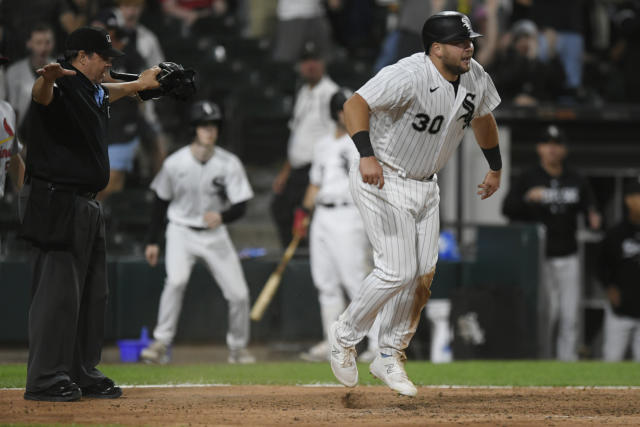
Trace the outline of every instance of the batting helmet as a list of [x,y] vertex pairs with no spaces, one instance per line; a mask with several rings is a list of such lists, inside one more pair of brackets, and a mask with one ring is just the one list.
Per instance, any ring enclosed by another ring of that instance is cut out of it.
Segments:
[[331,96],[329,104],[330,110],[330,115],[333,120],[337,122],[338,120],[338,113],[343,110],[344,104],[351,95],[352,91],[346,88],[341,88]]
[[209,122],[214,122],[218,123],[222,121],[222,114],[220,109],[218,105],[212,102],[208,101],[198,101],[192,105],[189,114],[189,120],[192,126],[196,126],[199,124]]
[[426,53],[428,54],[432,43],[436,42],[447,43],[480,37],[483,35],[473,31],[470,20],[465,14],[455,11],[444,11],[433,15],[426,20],[423,26],[422,35],[423,45]]

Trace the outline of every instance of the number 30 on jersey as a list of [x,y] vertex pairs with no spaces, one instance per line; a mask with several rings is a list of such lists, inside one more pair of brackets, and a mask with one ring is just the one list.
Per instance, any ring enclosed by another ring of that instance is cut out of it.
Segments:
[[434,134],[438,133],[441,128],[444,118],[441,114],[437,116],[432,120],[427,114],[421,113],[417,113],[413,122],[412,126],[416,131],[421,132],[428,130],[429,134]]

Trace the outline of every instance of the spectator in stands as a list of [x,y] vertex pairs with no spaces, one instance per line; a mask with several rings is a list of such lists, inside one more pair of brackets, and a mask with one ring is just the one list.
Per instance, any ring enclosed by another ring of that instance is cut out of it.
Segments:
[[17,118],[17,125],[19,128],[25,117],[31,101],[31,90],[35,81],[38,76],[36,70],[41,68],[47,64],[53,62],[52,53],[54,49],[54,36],[52,28],[47,23],[39,23],[32,28],[28,39],[26,45],[29,55],[23,59],[16,62],[7,68],[5,82],[6,99],[14,108]]
[[65,32],[69,34],[81,27],[88,25],[90,21],[98,12],[100,4],[100,0],[66,0],[67,8],[60,16],[60,22]]
[[330,27],[325,15],[325,11],[322,0],[278,0],[277,15],[278,20],[273,57],[275,61],[289,62],[293,63],[298,59],[305,45],[311,41],[322,51],[325,56],[329,54],[331,43]]
[[552,353],[554,331],[557,325],[556,355],[559,360],[573,361],[578,359],[577,347],[579,334],[579,323],[578,316],[581,298],[580,271],[576,234],[579,214],[585,214],[590,228],[597,230],[600,226],[600,216],[596,210],[593,193],[586,179],[565,164],[567,151],[565,134],[556,126],[552,125],[546,128],[536,147],[540,163],[522,174],[513,184],[504,201],[503,212],[511,221],[540,222],[546,227],[546,256],[540,291],[546,298],[544,303],[540,305],[541,312],[546,324],[541,333],[544,338],[543,353],[548,358]]
[[538,58],[544,62],[552,61],[556,53],[561,60],[565,70],[565,85],[568,95],[574,96],[582,84],[584,44],[584,33],[583,11],[587,6],[585,0],[565,0],[560,2],[553,0],[536,0],[531,2],[531,16],[540,29]]
[[445,6],[445,0],[402,0],[398,15],[398,27],[390,31],[384,41],[379,55],[374,66],[374,73],[388,65],[395,63],[400,59],[414,53],[423,51],[422,32],[422,28],[426,17],[430,16],[443,10]]
[[160,0],[163,12],[167,15],[179,19],[185,27],[189,27],[196,21],[200,19],[212,16],[220,16],[225,14],[228,8],[227,0]]
[[144,8],[145,0],[116,0],[118,6],[115,10],[116,16],[121,25],[132,33],[129,40],[145,61],[146,67],[154,66],[164,61],[164,55],[156,35],[143,25],[139,23],[139,20]]
[[610,59],[613,65],[611,75],[602,78],[605,83],[605,95],[610,101],[640,103],[640,82],[637,76],[637,71],[640,66],[640,51],[637,47],[640,40],[640,1],[633,4],[624,6],[614,15],[613,20],[615,35],[615,40],[609,52]]
[[516,105],[523,106],[530,106],[535,105],[542,101],[555,101],[564,91],[564,69],[559,58],[556,54],[546,62],[541,61],[537,56],[538,46],[538,33],[536,25],[531,20],[521,20],[514,24],[510,33],[510,41],[504,50],[500,51],[495,60],[488,68],[488,72],[492,75],[496,87],[505,101],[510,101]]
[[603,246],[604,252],[601,258],[603,265],[603,273],[602,283],[606,289],[609,302],[605,310],[603,352],[604,361],[619,361],[623,360],[629,346],[631,346],[633,360],[640,362],[640,230],[640,177],[636,177],[626,184],[624,202],[627,208],[628,215],[623,221],[607,231]]
[[[98,200],[105,200],[110,194],[121,191],[124,187],[127,173],[132,172],[136,155],[142,137],[152,142],[153,173],[157,172],[166,154],[161,134],[161,129],[156,122],[151,122],[144,112],[145,105],[132,98],[126,98],[111,107],[110,130],[107,137],[110,166],[109,184],[98,194]],[[124,52],[125,56],[114,59],[112,69],[117,72],[138,74],[145,69],[145,61],[137,51],[134,45],[130,43],[131,31],[121,26],[113,10],[105,9],[99,13],[93,21],[92,25],[104,28],[109,32],[114,48]],[[104,81],[111,82],[117,82],[108,76]]]
[[0,51],[12,60],[20,59],[26,55],[26,42],[29,36],[29,32],[37,23],[47,23],[52,26],[55,37],[56,46],[64,46],[64,39],[66,35],[60,23],[60,18],[68,9],[66,0],[1,0],[0,5]]
[[338,90],[338,86],[329,76],[325,75],[325,64],[320,52],[314,43],[308,42],[305,46],[299,65],[299,72],[305,83],[298,91],[289,126],[291,131],[288,143],[288,158],[276,177],[272,185],[274,196],[271,209],[283,247],[287,246],[291,240],[294,212],[297,207],[301,205],[309,180],[309,172],[312,160],[315,143],[335,126],[329,114],[329,101],[332,95]]
[[278,0],[246,0],[247,28],[246,32],[249,37],[260,38],[270,38],[275,31],[276,17],[276,13]]

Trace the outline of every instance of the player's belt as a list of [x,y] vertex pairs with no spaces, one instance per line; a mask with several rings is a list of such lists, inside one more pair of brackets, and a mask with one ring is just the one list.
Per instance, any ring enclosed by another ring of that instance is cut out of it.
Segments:
[[435,174],[432,174],[428,176],[418,176],[407,174],[405,170],[397,168],[392,166],[387,163],[380,160],[380,163],[385,167],[398,174],[399,177],[406,179],[410,179],[420,181],[429,181],[434,178]]
[[72,193],[76,195],[87,199],[94,200],[97,195],[97,192],[93,192],[80,189],[76,187],[62,184],[55,183],[44,180],[30,176],[25,176],[25,184],[30,184],[34,188],[43,188],[52,191],[56,191]]
[[194,231],[206,231],[211,229],[208,227],[202,227],[190,226],[186,226],[190,229]]
[[318,203],[319,206],[326,208],[330,208],[343,207],[352,206],[352,203],[344,202],[340,203]]

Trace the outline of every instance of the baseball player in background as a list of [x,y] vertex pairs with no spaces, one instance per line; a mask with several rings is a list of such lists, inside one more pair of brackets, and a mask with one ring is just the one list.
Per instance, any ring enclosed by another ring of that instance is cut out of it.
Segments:
[[[306,235],[305,219],[313,209],[309,241],[311,274],[318,293],[323,331],[325,339],[300,355],[305,361],[327,361],[329,357],[329,347],[326,337],[331,325],[346,308],[343,288],[350,300],[354,298],[364,278],[370,269],[371,250],[360,215],[354,204],[349,188],[349,168],[358,154],[347,133],[344,121],[343,106],[351,91],[341,90],[330,97],[329,107],[331,118],[337,123],[334,132],[319,140],[314,149],[313,160],[310,172],[310,183],[305,194],[302,207],[296,211],[294,222],[294,234]],[[377,351],[377,330],[375,325],[368,337],[368,349],[358,359],[364,362],[371,362]]]
[[[19,153],[21,152],[22,146],[16,135],[16,115],[12,107],[8,102],[0,100],[0,198],[4,197],[6,175],[9,173],[13,185],[19,190],[22,186],[25,168],[24,163]],[[8,59],[0,55],[0,65],[7,63]],[[2,248],[1,241],[0,242],[0,249]]]
[[499,188],[502,165],[498,143],[497,125],[491,111],[501,102],[491,78],[472,57],[474,52],[472,39],[481,36],[473,31],[468,17],[458,12],[444,11],[427,18],[422,33],[425,53],[417,53],[383,69],[352,96],[344,105],[347,129],[360,154],[359,165],[350,170],[351,191],[362,218],[374,251],[374,269],[366,278],[358,294],[329,331],[332,369],[337,380],[352,388],[358,381],[355,346],[371,328],[376,316],[380,316],[379,352],[370,366],[370,372],[400,394],[414,396],[418,392],[404,370],[405,350],[416,330],[422,310],[428,300],[438,254],[439,220],[439,192],[436,174],[445,164],[460,142],[467,127],[471,126],[490,167],[477,193],[485,200]]
[[640,275],[640,175],[629,181],[626,185],[624,191],[624,201],[628,214],[625,219],[607,231],[603,246],[604,252],[602,258],[602,283],[606,289],[609,304],[605,307],[605,314],[603,330],[603,357],[605,361],[617,362],[624,359],[628,348],[631,347],[633,361],[640,362],[640,297],[640,284],[638,279]]
[[218,106],[212,102],[200,101],[191,106],[190,121],[195,128],[195,137],[191,144],[179,150],[167,158],[151,185],[156,197],[145,255],[150,265],[155,266],[158,260],[160,235],[166,216],[169,221],[166,232],[166,280],[160,301],[157,324],[154,333],[154,341],[142,351],[141,357],[145,362],[166,363],[170,360],[169,349],[175,335],[185,289],[194,264],[199,259],[204,262],[220,287],[229,307],[229,328],[226,338],[229,351],[228,363],[254,363],[255,359],[246,348],[249,340],[249,292],[240,262],[225,225],[245,214],[247,201],[254,196],[241,162],[235,155],[224,149],[216,146],[222,114]]
[[597,211],[595,198],[587,180],[566,164],[567,151],[565,133],[555,125],[549,125],[543,132],[536,147],[540,162],[522,174],[513,184],[503,203],[503,213],[512,221],[538,222],[544,224],[546,231],[546,244],[544,265],[540,291],[545,303],[539,307],[545,324],[539,330],[544,357],[550,357],[554,346],[557,359],[565,361],[574,361],[578,359],[579,317],[579,310],[582,293],[577,239],[578,215],[584,214],[591,229],[600,228],[601,218]]

